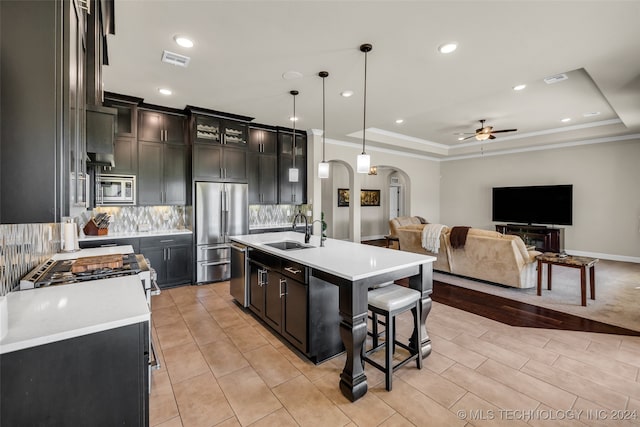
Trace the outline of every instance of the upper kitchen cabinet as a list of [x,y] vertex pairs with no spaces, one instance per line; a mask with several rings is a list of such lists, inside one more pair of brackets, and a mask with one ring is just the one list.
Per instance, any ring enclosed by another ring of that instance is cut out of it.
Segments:
[[181,115],[150,110],[142,109],[138,110],[139,123],[138,130],[138,140],[144,141],[161,142],[184,144],[185,140],[185,117]]
[[[196,107],[188,106],[186,108],[192,112],[192,143],[209,143],[233,146],[239,148],[246,147],[248,136],[248,127],[246,121],[252,118],[238,116],[239,120],[221,117],[213,115],[194,113]],[[213,113],[217,113],[210,110],[205,110]]]
[[[278,147],[279,191],[279,203],[284,204],[294,204],[298,205],[307,203],[307,138],[305,133],[296,132],[296,136],[294,141],[293,134],[293,130],[281,128],[278,131]],[[293,182],[289,180],[289,168],[294,168],[298,169],[298,180]]]
[[113,0],[88,0],[89,13],[87,16],[87,34],[86,43],[87,47],[86,66],[86,100],[88,105],[102,105],[105,98],[103,90],[103,86],[102,65],[108,65],[107,34],[114,34],[114,15]]
[[137,107],[142,101],[142,99],[134,97],[106,92],[105,91],[103,105],[117,110],[116,135],[118,137],[126,137],[137,138]]
[[189,145],[161,144],[141,140],[138,144],[138,173],[137,177],[138,191],[138,205],[186,205],[188,200],[188,169]]
[[94,52],[86,39],[87,13],[76,0],[26,1],[4,1],[0,1],[0,94],[0,140],[0,223],[60,222],[63,216],[73,215],[86,208],[87,196],[86,151],[86,92],[94,88],[87,88],[85,58]]
[[187,205],[189,198],[189,158],[190,152],[189,147],[185,142],[185,129],[186,117],[176,110],[161,107],[157,110],[146,109],[150,106],[142,106],[138,111],[139,124],[137,129],[138,141],[138,205]]
[[190,133],[193,146],[193,169],[192,176],[193,180],[206,180],[247,183],[247,156],[248,122],[253,118],[244,116],[230,115],[214,111],[191,106],[186,107],[190,114]]
[[278,179],[277,156],[277,133],[275,128],[257,128],[251,127],[249,130],[249,148],[248,171],[248,193],[249,204],[278,204]]

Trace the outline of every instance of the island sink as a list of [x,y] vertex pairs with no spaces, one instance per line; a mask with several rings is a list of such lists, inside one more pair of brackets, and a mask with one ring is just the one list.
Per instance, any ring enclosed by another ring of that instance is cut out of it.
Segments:
[[286,240],[287,241],[281,241],[268,243],[264,243],[264,245],[276,248],[282,250],[292,250],[301,249],[312,248],[313,246],[303,244],[299,242]]

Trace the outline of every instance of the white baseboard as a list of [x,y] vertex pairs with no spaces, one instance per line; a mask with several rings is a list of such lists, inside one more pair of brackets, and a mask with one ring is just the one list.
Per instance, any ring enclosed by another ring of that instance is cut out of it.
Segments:
[[601,253],[588,252],[582,251],[577,251],[568,249],[564,251],[571,255],[578,256],[582,256],[594,258],[604,259],[616,261],[629,262],[636,263],[640,263],[640,257],[634,257],[621,255],[617,255]]

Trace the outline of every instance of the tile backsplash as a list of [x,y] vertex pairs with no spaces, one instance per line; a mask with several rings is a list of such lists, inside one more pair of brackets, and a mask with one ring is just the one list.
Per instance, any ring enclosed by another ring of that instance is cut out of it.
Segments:
[[286,226],[291,225],[295,215],[299,210],[306,215],[308,211],[312,211],[312,205],[249,205],[249,228],[257,228],[273,226]]
[[81,216],[76,218],[76,222],[78,223],[81,230],[88,221],[97,213],[108,213],[111,217],[109,228],[109,233],[120,233],[135,232],[144,229],[157,231],[178,229],[191,228],[191,218],[192,206],[128,206],[126,207],[97,207],[92,211],[85,211]]
[[0,296],[5,295],[17,286],[21,277],[60,250],[60,223],[37,223],[35,224],[0,224]]

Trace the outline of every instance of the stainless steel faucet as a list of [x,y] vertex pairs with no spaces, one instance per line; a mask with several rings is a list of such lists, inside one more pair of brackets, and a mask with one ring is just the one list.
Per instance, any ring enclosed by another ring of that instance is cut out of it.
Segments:
[[292,229],[295,230],[296,225],[298,217],[302,217],[304,219],[305,225],[305,243],[309,243],[311,234],[308,222],[306,215],[303,215],[301,211],[299,210],[297,214],[295,215],[293,220]]

